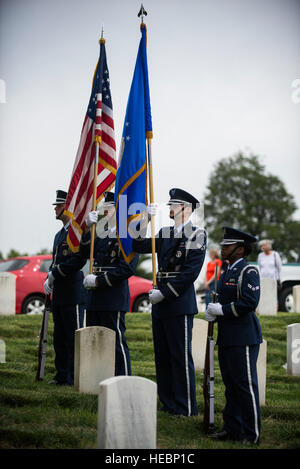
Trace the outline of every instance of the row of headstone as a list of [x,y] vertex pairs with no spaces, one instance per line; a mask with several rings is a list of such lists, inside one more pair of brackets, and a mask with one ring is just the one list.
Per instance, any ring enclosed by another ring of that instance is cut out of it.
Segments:
[[[156,448],[156,396],[157,390],[156,383],[144,378],[132,376],[110,377],[99,383],[98,414],[98,439],[97,444],[98,448],[109,449]],[[287,330],[287,372],[294,375],[300,376],[300,323],[288,325]],[[265,405],[266,382],[267,342],[264,340],[260,347],[257,365],[260,405]],[[192,338],[194,347],[206,349],[202,342],[208,327],[206,321],[195,319],[195,333]],[[197,368],[203,369],[204,364],[203,359],[205,352],[199,356],[203,361],[199,363]],[[105,334],[104,327],[97,333]],[[102,339],[95,343],[104,343]],[[91,331],[91,335],[97,331]],[[201,343],[197,342],[201,337]]]
[[[98,394],[98,388],[99,382],[114,376],[115,350],[115,332],[108,328],[96,326],[79,329],[75,332],[75,354],[74,383],[75,389],[80,392],[92,394]],[[192,341],[192,353],[196,372],[204,369],[205,362],[206,342],[208,325],[207,321],[196,318],[194,322]],[[265,403],[266,360],[266,352],[267,344],[265,339],[261,345],[258,361],[258,371],[261,393],[261,405]]]
[[133,376],[114,376],[115,364],[115,350],[116,332],[110,329],[98,326],[79,328],[75,333],[74,380],[74,388],[80,392],[98,395],[98,427],[97,448],[102,449],[156,449],[157,384],[149,379]]
[[[260,278],[260,285],[261,291],[260,300],[256,312],[262,316],[273,316],[277,315],[278,304],[277,291],[277,281],[273,279],[269,278]],[[293,312],[300,313],[300,285],[296,285],[292,287],[293,303]]]
[[[80,392],[92,394],[98,394],[98,436],[97,447],[104,449],[125,449],[156,448],[156,427],[157,385],[152,381],[145,378],[133,376],[114,376],[115,346],[115,332],[104,327],[94,326],[77,330],[75,334],[75,388]],[[195,319],[192,343],[196,370],[203,370],[204,366],[207,329],[207,322],[200,319]],[[266,375],[266,341],[261,346],[258,362],[258,374],[260,401],[261,406],[265,404]]]

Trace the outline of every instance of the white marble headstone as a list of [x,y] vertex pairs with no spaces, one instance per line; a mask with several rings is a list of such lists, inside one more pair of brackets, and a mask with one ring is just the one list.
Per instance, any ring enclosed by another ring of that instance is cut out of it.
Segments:
[[99,382],[115,375],[115,349],[116,333],[111,329],[99,326],[89,326],[91,327],[82,328],[75,331],[74,375],[74,388],[80,392],[97,395],[99,391]]
[[293,309],[295,313],[300,313],[300,285],[297,285],[293,286]]
[[101,382],[99,386],[98,411],[98,438],[97,447],[103,449],[156,449],[156,444],[157,401],[157,386],[155,382],[141,377],[131,376],[117,376]]
[[16,277],[14,274],[7,272],[0,272],[0,315],[14,315],[16,312]]
[[6,363],[6,345],[4,340],[0,339],[0,363]]
[[256,312],[262,316],[265,315],[277,315],[277,280],[270,278],[260,278],[260,300]]
[[264,340],[263,341],[260,345],[259,356],[258,354],[257,365],[258,386],[259,390],[259,401],[261,406],[265,405],[266,397],[266,382],[267,360],[267,342],[268,341]]
[[300,323],[294,323],[296,324],[291,324],[287,326],[287,373],[291,375],[300,376]]
[[206,320],[195,318],[193,323],[192,342],[192,355],[194,363],[195,370],[203,370],[204,368],[207,337],[208,323]]

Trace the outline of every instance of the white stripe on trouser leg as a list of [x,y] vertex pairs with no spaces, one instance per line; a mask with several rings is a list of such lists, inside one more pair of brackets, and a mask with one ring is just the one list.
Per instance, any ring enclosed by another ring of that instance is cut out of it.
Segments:
[[258,417],[257,412],[256,401],[253,389],[252,383],[251,372],[250,363],[249,350],[249,346],[246,346],[246,353],[247,367],[248,379],[249,387],[252,399],[254,416],[255,431],[256,435],[255,443],[257,442],[259,437],[258,424]]
[[86,309],[84,309],[84,313],[83,324],[83,328],[86,328]]
[[190,386],[189,368],[188,357],[188,340],[187,321],[187,315],[185,315],[185,366],[186,370],[187,390],[188,410],[188,416],[191,416],[191,405]]
[[128,368],[126,356],[122,340],[122,336],[121,331],[119,327],[120,320],[120,316],[121,312],[119,310],[118,314],[117,323],[117,329],[119,337],[119,340],[123,356],[124,360],[125,370],[125,374],[127,377],[128,373]]
[[77,303],[76,308],[76,315],[77,325],[77,329],[81,328],[80,327],[79,314],[79,306]]

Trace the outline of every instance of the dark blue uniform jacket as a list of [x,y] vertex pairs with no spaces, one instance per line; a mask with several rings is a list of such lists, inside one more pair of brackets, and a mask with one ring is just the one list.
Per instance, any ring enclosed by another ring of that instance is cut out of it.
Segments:
[[[135,256],[128,265],[125,261],[119,246],[117,238],[107,236],[103,238],[96,237],[94,248],[94,270],[99,286],[94,289],[88,290],[87,309],[95,311],[129,311],[130,299],[130,295],[128,283],[128,278],[135,274],[136,269],[138,262],[139,256]],[[82,235],[80,247],[80,253],[82,257],[89,258],[90,254],[90,232]]]
[[255,312],[260,296],[260,278],[257,268],[248,264],[243,258],[231,269],[227,269],[221,276],[218,283],[218,300],[221,304],[224,315],[217,318],[218,324],[218,337],[217,344],[220,346],[238,346],[258,344],[262,342],[261,327]]
[[73,253],[70,249],[67,243],[67,230],[63,227],[55,236],[53,247],[53,260],[50,269],[52,272],[55,279],[53,289],[53,295],[52,297],[53,305],[61,305],[84,304],[86,295],[83,285],[83,272],[80,270],[84,265],[86,261],[77,253]]
[[[189,222],[183,231],[179,235],[174,233],[174,227],[171,228],[167,227],[160,230],[156,237],[155,244],[158,260],[157,286],[166,299],[155,305],[152,305],[152,314],[164,318],[189,314],[194,315],[198,313],[197,305],[194,287],[194,282],[197,278],[202,267],[205,256],[206,244],[206,234],[204,230],[197,229]],[[147,253],[151,252],[151,238],[145,239],[138,239],[134,241],[133,246],[134,251],[141,253]],[[165,237],[167,232],[169,232],[169,237]],[[169,272],[169,276],[164,275]]]

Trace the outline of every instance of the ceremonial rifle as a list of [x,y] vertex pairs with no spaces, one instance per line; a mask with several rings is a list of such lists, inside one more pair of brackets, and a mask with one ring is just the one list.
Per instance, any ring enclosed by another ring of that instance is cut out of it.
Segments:
[[[204,397],[204,417],[203,419],[205,432],[210,433],[214,428],[214,340],[213,335],[214,321],[208,321],[208,327],[206,349],[204,371],[203,393]],[[216,304],[217,300],[217,285],[218,267],[216,263],[216,267],[214,277],[214,290],[211,295],[211,301]]]
[[43,312],[42,323],[41,327],[39,340],[38,359],[38,366],[36,376],[36,380],[43,380],[44,376],[45,365],[47,345],[48,326],[48,322],[51,304],[50,295],[47,295],[45,301],[45,307]]

